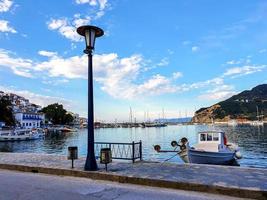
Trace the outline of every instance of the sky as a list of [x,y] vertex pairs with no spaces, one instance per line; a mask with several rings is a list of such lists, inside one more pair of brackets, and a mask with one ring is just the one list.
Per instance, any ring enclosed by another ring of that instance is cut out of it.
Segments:
[[194,112],[202,107],[207,107],[226,99],[237,93],[267,82],[267,2],[263,0],[227,0],[223,1],[205,0],[163,0],[67,0],[63,1],[45,0],[29,0],[25,1],[13,0],[0,0],[0,90],[7,92],[12,92],[30,99],[31,102],[44,106],[57,102],[62,103],[67,110],[77,113],[81,116],[87,116],[87,57],[83,53],[85,46],[84,38],[80,37],[76,32],[76,28],[82,25],[94,25],[102,28],[105,32],[104,36],[96,39],[93,64],[94,78],[94,98],[95,120],[100,121],[128,121],[130,107],[135,118],[139,121],[161,117],[170,118],[193,116]]

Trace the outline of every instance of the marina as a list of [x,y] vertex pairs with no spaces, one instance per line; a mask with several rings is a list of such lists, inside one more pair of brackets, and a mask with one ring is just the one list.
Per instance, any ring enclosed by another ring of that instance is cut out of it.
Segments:
[[[168,149],[171,146],[170,142],[174,140],[178,141],[180,138],[185,137],[190,141],[190,145],[194,146],[198,141],[198,132],[210,130],[219,130],[225,132],[229,143],[234,143],[238,145],[242,154],[243,158],[238,161],[241,167],[254,167],[267,168],[267,159],[266,155],[267,149],[267,126],[252,126],[247,124],[232,126],[224,124],[217,124],[213,125],[170,125],[165,127],[155,128],[157,127],[143,128],[139,127],[135,128],[99,128],[95,129],[95,142],[115,142],[130,143],[133,141],[137,142],[142,141],[143,160],[151,161],[166,162],[166,161],[179,164],[185,163],[173,152],[162,154],[155,152],[153,145],[158,144],[164,149]],[[78,129],[78,132],[52,133],[47,134],[44,139],[40,140],[15,142],[4,142],[0,143],[0,152],[17,152],[38,153],[42,153],[60,155],[67,155],[67,150],[68,146],[78,146],[79,154],[81,156],[85,156],[87,151],[86,147],[87,137],[87,129]]]

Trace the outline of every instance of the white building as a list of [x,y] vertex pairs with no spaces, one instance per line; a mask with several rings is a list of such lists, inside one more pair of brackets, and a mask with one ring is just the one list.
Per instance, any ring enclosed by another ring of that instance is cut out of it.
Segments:
[[20,127],[25,128],[39,128],[43,123],[44,125],[45,115],[42,113],[37,113],[21,112],[17,112],[19,113],[15,113],[15,118],[18,123]]

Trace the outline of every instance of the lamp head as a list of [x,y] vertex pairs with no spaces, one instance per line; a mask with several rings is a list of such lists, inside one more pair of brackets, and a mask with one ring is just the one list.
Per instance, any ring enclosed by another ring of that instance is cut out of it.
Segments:
[[95,26],[91,26],[87,25],[85,26],[81,26],[77,28],[77,33],[80,35],[85,37],[86,46],[86,50],[92,50],[94,49],[95,39],[96,37],[100,37],[104,35],[104,31],[102,29]]

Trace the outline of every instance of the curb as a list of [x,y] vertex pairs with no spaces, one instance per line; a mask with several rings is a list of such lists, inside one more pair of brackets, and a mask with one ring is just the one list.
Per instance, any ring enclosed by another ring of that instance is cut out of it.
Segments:
[[88,178],[98,180],[103,180],[124,183],[141,185],[174,189],[186,190],[202,192],[225,195],[244,198],[263,199],[267,199],[267,191],[255,190],[247,188],[237,188],[229,187],[214,185],[205,185],[197,183],[181,182],[177,182],[165,180],[153,179],[144,178],[138,177],[134,177],[118,175],[102,172],[97,172],[83,171],[68,169],[55,168],[41,167],[28,166],[24,165],[4,164],[0,164],[0,169],[12,170],[17,171],[37,173],[41,173],[53,175],[64,176],[68,176]]

